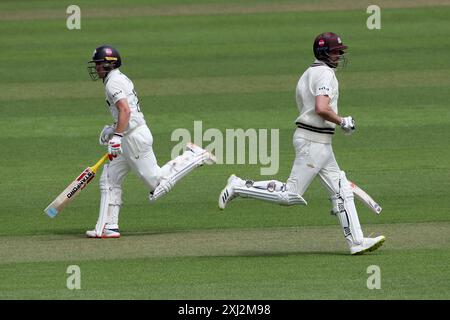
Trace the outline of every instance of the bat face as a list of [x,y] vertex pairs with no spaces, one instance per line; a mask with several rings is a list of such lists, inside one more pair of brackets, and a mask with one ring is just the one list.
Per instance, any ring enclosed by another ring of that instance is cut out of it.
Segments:
[[70,184],[64,190],[44,211],[47,215],[53,218],[69,203],[73,200],[88,183],[94,178],[95,174],[89,166]]
[[67,195],[66,194],[67,198],[71,198],[73,196],[80,190],[81,190],[94,178],[95,174],[96,173],[92,172],[90,168],[86,168],[74,182],[76,182],[73,187]]
[[100,167],[108,158],[108,153],[105,153],[97,162],[96,164],[91,167],[87,167],[72,183],[68,185],[64,191],[49,205],[47,207],[44,211],[47,215],[53,218],[69,203],[84,189],[89,182],[94,178],[97,171]]

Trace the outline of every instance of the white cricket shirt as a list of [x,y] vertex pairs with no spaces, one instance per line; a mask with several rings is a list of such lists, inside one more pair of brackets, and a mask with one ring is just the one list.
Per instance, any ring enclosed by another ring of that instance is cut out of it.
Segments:
[[300,115],[296,120],[297,128],[297,135],[303,138],[320,143],[331,143],[336,124],[325,120],[315,112],[315,100],[316,96],[323,95],[329,96],[331,108],[334,112],[338,113],[337,100],[338,102],[338,83],[334,70],[321,61],[316,60],[303,74],[299,80],[296,89],[296,101]]
[[119,111],[115,104],[118,101],[122,99],[127,99],[128,104],[131,112],[129,122],[124,134],[125,134],[139,126],[146,123],[143,114],[140,109],[139,104],[139,100],[135,91],[133,82],[118,69],[110,71],[104,81],[105,89],[106,101],[116,124],[118,120]]

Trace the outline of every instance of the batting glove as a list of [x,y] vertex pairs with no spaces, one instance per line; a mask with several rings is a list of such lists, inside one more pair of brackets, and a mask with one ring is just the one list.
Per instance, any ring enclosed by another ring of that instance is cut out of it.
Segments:
[[350,116],[342,118],[342,121],[340,125],[342,129],[343,129],[345,134],[349,135],[352,134],[355,129],[355,123],[354,119]]
[[113,135],[113,137],[109,140],[108,145],[108,156],[110,161],[111,161],[116,157],[122,153],[121,142],[123,135],[115,132]]
[[115,130],[113,126],[111,126],[105,125],[103,129],[100,134],[99,139],[99,144],[102,145],[107,146],[110,139],[113,137],[114,133]]

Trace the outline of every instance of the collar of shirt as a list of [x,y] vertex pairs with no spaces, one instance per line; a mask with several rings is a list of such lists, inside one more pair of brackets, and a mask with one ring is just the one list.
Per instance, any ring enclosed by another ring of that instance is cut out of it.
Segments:
[[310,66],[312,67],[319,66],[323,66],[327,67],[334,72],[335,72],[335,69],[330,67],[324,62],[320,60],[316,59],[312,65]]
[[118,70],[120,69],[114,69],[110,71],[106,77],[105,79],[104,77],[104,81],[103,82],[105,86],[107,82],[112,75],[120,71]]

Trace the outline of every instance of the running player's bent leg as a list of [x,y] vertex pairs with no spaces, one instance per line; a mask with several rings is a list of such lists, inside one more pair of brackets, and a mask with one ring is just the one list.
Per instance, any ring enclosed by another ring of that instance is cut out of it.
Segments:
[[185,152],[181,155],[170,161],[160,169],[160,180],[158,185],[153,192],[150,193],[149,198],[151,202],[155,201],[162,196],[169,192],[177,182],[196,168],[205,164],[213,164],[216,162],[216,158],[211,153],[192,143],[188,143]]
[[295,150],[295,158],[290,175],[287,181],[287,189],[293,192],[295,192],[303,196],[310,184],[331,156],[328,144],[318,143],[299,137],[297,131],[294,135],[293,143]]
[[160,181],[161,169],[158,165],[156,157],[153,150],[153,137],[150,130],[147,126],[142,126],[137,128],[130,134],[124,138],[123,145],[123,155],[127,160],[130,167],[133,171],[149,189],[150,192],[154,191]]
[[136,174],[145,184],[149,188],[150,192],[154,191],[158,185],[161,179],[161,169],[157,163],[156,157],[151,146],[146,146],[137,156],[131,157],[128,160],[131,168]]
[[278,203],[284,205],[290,205],[297,204],[306,205],[307,203],[302,196],[305,191],[319,171],[320,167],[311,165],[311,149],[314,144],[307,140],[298,137],[294,134],[293,142],[296,153],[290,176],[285,184],[277,180],[266,181],[260,181],[252,182],[250,186],[248,182],[245,187],[240,186],[233,189],[238,196],[254,198]]
[[311,142],[303,139],[298,138],[294,134],[294,145],[296,152],[296,157],[292,168],[290,177],[286,183],[275,180],[257,181],[243,180],[233,175],[229,177],[227,184],[219,196],[219,208],[224,209],[229,202],[238,196],[257,199],[277,203],[283,205],[293,205],[297,204],[306,205],[307,203],[302,196],[304,192],[320,169],[319,168],[307,166],[310,153]]
[[249,181],[243,186],[235,186],[234,189],[235,194],[245,198],[252,198],[277,203],[281,205],[286,205],[286,206],[298,204],[302,205],[306,205],[308,203],[298,194],[290,191],[286,189],[286,184],[275,180],[270,181],[265,181],[253,182]]
[[252,198],[277,203],[281,205],[291,205],[298,204],[307,205],[306,201],[298,194],[290,192],[286,189],[286,184],[276,180],[264,181],[254,181],[248,180],[246,181],[232,174],[228,179],[227,184],[220,194],[218,203],[220,209],[224,209],[229,202],[238,196],[245,198]]
[[148,187],[150,191],[149,200],[154,201],[171,190],[176,183],[195,168],[204,164],[211,164],[216,162],[215,157],[210,153],[192,143],[188,143],[186,147],[186,151],[181,155],[170,161],[162,167],[158,166],[157,161],[152,148],[153,138],[151,133],[147,126],[143,126],[136,129],[131,135],[127,137],[123,146],[124,152],[132,169]]

